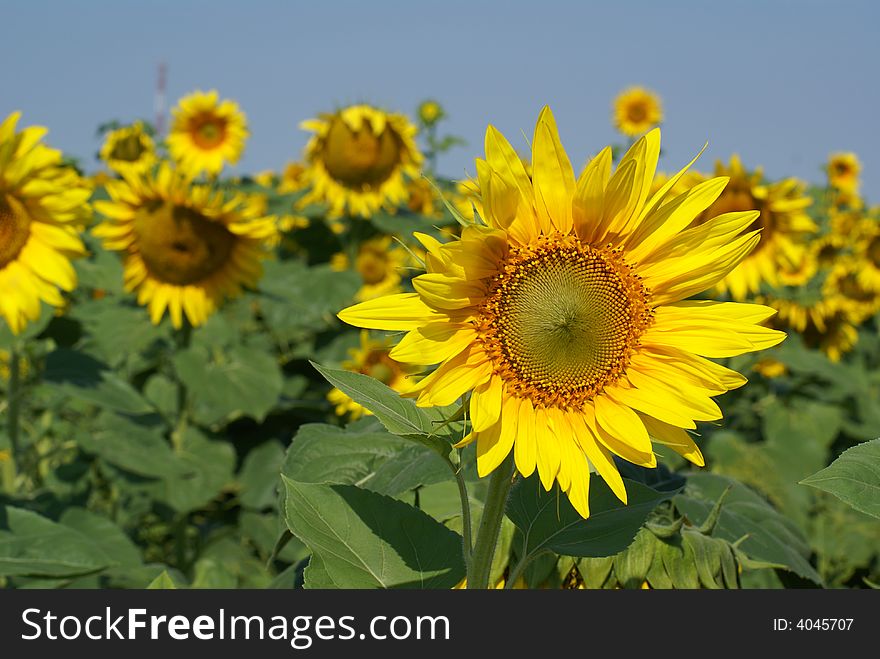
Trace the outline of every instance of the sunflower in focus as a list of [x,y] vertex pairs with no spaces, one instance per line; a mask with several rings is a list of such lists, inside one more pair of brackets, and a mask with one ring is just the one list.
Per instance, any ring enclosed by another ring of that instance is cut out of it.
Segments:
[[173,159],[178,162],[181,168],[194,176],[204,172],[210,175],[218,175],[225,163],[236,164],[243,151],[248,132],[245,115],[234,101],[227,99],[220,101],[216,89],[209,92],[197,91],[181,99],[176,107],[172,110],[173,120],[167,140],[168,148]]
[[677,197],[668,194],[675,180],[649,198],[660,148],[660,131],[655,129],[634,143],[612,175],[610,146],[592,160],[577,180],[561,143],[552,113],[545,107],[538,120],[532,143],[533,176],[530,180],[510,143],[491,125],[485,137],[486,159],[476,160],[485,223],[465,226],[460,239],[444,243],[423,234],[415,234],[427,250],[425,274],[413,278],[414,293],[395,294],[358,304],[338,313],[342,320],[359,327],[407,332],[389,355],[401,363],[439,365],[409,390],[419,406],[444,406],[467,394],[472,431],[458,446],[475,441],[479,476],[493,472],[511,453],[517,470],[526,477],[536,471],[547,491],[557,482],[583,517],[588,517],[590,472],[595,470],[623,502],[627,494],[613,455],[649,468],[657,465],[651,441],[666,444],[697,465],[703,465],[702,454],[686,430],[723,415],[712,397],[745,384],[745,377],[710,360],[763,349],[783,341],[784,333],[760,326],[775,310],[761,305],[686,299],[720,281],[754,249],[761,237],[752,227],[758,211],[735,211],[687,228],[723,191],[727,179],[714,178]]
[[120,173],[124,171],[141,172],[149,170],[157,161],[154,141],[140,120],[131,125],[119,128],[108,133],[100,151],[100,158],[113,170]]
[[623,134],[632,137],[641,135],[662,122],[663,118],[662,104],[658,95],[642,87],[634,86],[625,90],[616,97],[613,104],[613,118],[616,129]]
[[[391,342],[387,339],[378,340],[371,338],[368,332],[362,331],[360,337],[360,346],[349,350],[350,359],[342,364],[343,369],[353,372],[364,374],[374,378],[396,391],[403,391],[408,385],[408,379],[413,372],[413,368],[396,361],[389,356]],[[334,405],[336,415],[342,417],[348,415],[352,421],[364,415],[372,415],[370,411],[354,401],[339,389],[333,388],[327,395],[328,400]]]
[[202,325],[224,300],[239,295],[243,288],[255,286],[262,273],[262,259],[267,256],[267,247],[276,242],[275,217],[263,217],[260,203],[241,194],[230,198],[208,185],[194,184],[186,173],[174,170],[164,162],[154,174],[136,176],[124,173],[123,180],[107,183],[107,190],[111,200],[96,202],[96,207],[108,219],[92,232],[103,240],[104,248],[123,252],[125,289],[137,292],[138,304],[147,305],[152,323],[158,325],[167,309],[174,328],[181,328],[185,317],[193,327]]
[[795,272],[800,268],[807,239],[819,229],[804,210],[813,202],[804,192],[802,183],[792,178],[765,185],[760,168],[750,173],[745,170],[739,157],[734,155],[727,166],[719,161],[716,165],[715,177],[729,177],[729,183],[721,195],[693,221],[695,227],[720,214],[756,209],[760,212],[750,230],[761,230],[761,239],[755,250],[735,269],[716,286],[721,293],[729,292],[734,299],[741,300],[758,292],[764,282],[772,286],[779,284],[779,270]]
[[301,128],[314,132],[306,147],[308,166],[307,179],[312,189],[300,202],[302,206],[312,203],[325,203],[329,205],[329,216],[333,218],[347,214],[370,217],[382,207],[395,208],[407,200],[406,177],[416,178],[423,158],[415,143],[416,127],[402,114],[388,113],[367,105],[353,105],[331,114],[323,114],[319,118],[302,122]]
[[20,113],[14,112],[0,123],[0,313],[14,334],[19,334],[29,321],[36,321],[41,315],[41,300],[57,308],[65,304],[60,291],[73,291],[78,279],[69,260],[86,255],[86,250],[80,238],[80,231],[92,215],[88,200],[91,194],[90,185],[70,167],[62,166],[62,153],[43,144],[41,140],[47,131],[44,127],[33,126],[16,131]]
[[[356,295],[356,300],[364,301],[400,291],[402,278],[401,273],[408,267],[412,266],[412,258],[405,250],[394,243],[391,236],[382,236],[367,240],[360,244],[354,260],[354,270],[358,272],[363,280],[363,285]],[[343,253],[338,253],[331,258],[331,267],[338,272],[351,269],[350,259]]]
[[830,156],[826,167],[829,183],[832,187],[852,194],[857,194],[859,186],[859,178],[861,170],[861,165],[855,153],[849,152],[834,153]]

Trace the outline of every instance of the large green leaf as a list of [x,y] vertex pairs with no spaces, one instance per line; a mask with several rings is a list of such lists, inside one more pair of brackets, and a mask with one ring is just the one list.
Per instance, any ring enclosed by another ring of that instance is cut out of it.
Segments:
[[153,411],[149,403],[130,385],[111,371],[107,365],[86,354],[68,349],[58,349],[47,356],[43,377],[46,382],[68,395],[78,397],[105,409],[110,409],[129,414],[146,414]]
[[801,483],[829,492],[854,508],[876,518],[880,518],[880,438],[854,446],[847,450],[826,468],[802,480]]
[[585,519],[573,508],[565,494],[555,487],[549,492],[544,489],[536,474],[515,485],[508,502],[507,515],[521,531],[523,539],[522,556],[532,556],[546,549],[559,554],[580,557],[602,557],[617,554],[629,545],[649,514],[659,503],[670,498],[675,492],[659,492],[637,482],[625,480],[628,504],[622,504],[599,477],[592,478],[590,484],[590,517]]
[[311,580],[307,574],[306,585],[326,588],[332,585],[348,588],[452,588],[465,577],[461,537],[420,511],[400,501],[350,485],[328,485],[301,483],[282,477],[286,492],[285,516],[290,531],[312,549],[315,572]]
[[305,483],[323,483],[350,484],[383,494],[393,496],[425,484],[437,483],[451,478],[452,474],[442,459],[429,449],[392,435],[376,424],[360,430],[321,424],[306,424],[300,428],[289,449],[281,473],[293,480]]
[[455,411],[450,408],[418,408],[414,400],[403,398],[396,392],[382,383],[366,375],[328,368],[312,362],[313,366],[331,383],[355,401],[371,411],[390,432],[398,436],[418,442],[445,456],[451,451],[451,444],[461,439],[462,422],[449,423],[448,419]]
[[796,524],[779,513],[763,498],[743,484],[727,477],[705,473],[689,474],[686,491],[674,498],[675,506],[697,526],[701,525],[708,517],[715,504],[727,488],[731,488],[725,499],[712,535],[731,542],[742,541],[739,547],[749,558],[791,570],[800,576],[820,584],[822,579],[809,562],[810,549]]
[[25,575],[29,576],[66,577],[94,573],[113,565],[114,561],[89,537],[72,528],[52,521],[34,512],[5,505],[0,510],[0,575],[6,576]]
[[258,510],[271,507],[277,502],[276,488],[278,484],[277,476],[284,459],[284,448],[278,440],[272,440],[258,445],[250,451],[244,461],[239,477],[241,488],[240,499],[243,505],[249,508]]
[[237,346],[227,350],[210,353],[205,346],[194,346],[175,354],[173,361],[178,377],[186,385],[194,403],[194,414],[197,421],[210,425],[248,415],[261,422],[274,407],[282,391],[283,379],[280,368],[275,358],[266,351],[244,346]]
[[99,545],[103,553],[121,566],[139,566],[142,562],[141,553],[139,549],[120,527],[115,524],[108,518],[83,508],[74,507],[66,509],[60,519],[60,523],[77,531],[95,543]]

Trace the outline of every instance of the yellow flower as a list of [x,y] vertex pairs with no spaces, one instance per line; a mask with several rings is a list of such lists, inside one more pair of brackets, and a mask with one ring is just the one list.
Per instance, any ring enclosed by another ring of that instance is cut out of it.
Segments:
[[[355,259],[354,268],[361,276],[364,282],[355,299],[359,301],[364,301],[401,291],[401,274],[411,263],[411,258],[405,250],[394,243],[390,236],[383,236],[364,241],[359,247]],[[350,263],[346,254],[338,253],[331,260],[331,267],[338,271],[350,269]]]
[[849,152],[833,153],[829,158],[826,169],[830,186],[843,191],[853,194],[857,194],[859,186],[859,177],[861,170],[861,165],[855,153]]
[[274,187],[275,183],[275,173],[271,170],[264,170],[253,175],[254,182],[263,187],[270,188]]
[[125,171],[142,172],[149,170],[157,161],[154,142],[146,131],[142,122],[138,121],[131,125],[114,130],[108,133],[100,152],[100,158],[113,170],[119,172]]
[[856,231],[860,230],[864,217],[863,213],[858,209],[853,209],[843,210],[833,207],[829,210],[830,226],[831,233],[839,237],[845,241],[848,241],[852,239]]
[[844,354],[852,350],[858,342],[858,334],[851,309],[847,303],[840,298],[830,298],[825,301],[825,315],[821,326],[813,324],[808,325],[804,332],[804,341],[808,346],[819,349],[833,362],[839,362]]
[[[0,380],[5,381],[9,381],[11,374],[10,368],[11,360],[11,352],[0,348]],[[23,355],[19,355],[18,367],[19,371],[19,378],[24,379],[27,377],[30,370],[30,364],[27,358]]]
[[197,91],[181,99],[177,107],[172,110],[173,120],[167,142],[171,156],[179,163],[181,168],[195,176],[204,171],[211,175],[219,174],[225,163],[236,164],[242,154],[248,133],[245,115],[234,101],[226,99],[220,102],[217,90],[206,92]]
[[636,86],[625,90],[616,97],[613,106],[614,111],[613,116],[614,124],[618,131],[625,135],[634,137],[642,134],[661,123],[663,119],[663,114],[660,96],[644,88]]
[[0,123],[0,313],[14,334],[20,333],[29,321],[36,321],[41,315],[41,300],[57,308],[65,304],[59,290],[73,291],[78,278],[69,260],[85,255],[86,251],[80,237],[80,231],[91,216],[91,209],[87,202],[91,193],[90,185],[71,168],[62,165],[62,153],[40,142],[47,131],[42,127],[34,126],[15,131],[21,113],[14,112]]
[[358,327],[408,332],[389,355],[398,362],[439,366],[409,390],[420,406],[447,406],[467,394],[472,431],[460,445],[476,440],[478,475],[492,473],[512,451],[517,470],[526,477],[536,471],[548,491],[556,481],[582,516],[588,516],[590,471],[594,468],[624,503],[626,491],[612,455],[649,468],[657,465],[651,439],[669,446],[700,466],[704,459],[686,430],[723,415],[711,397],[745,384],[745,377],[709,360],[762,349],[780,343],[785,334],[758,325],[775,312],[761,305],[686,299],[724,278],[757,245],[759,234],[747,228],[758,218],[757,210],[728,214],[690,229],[684,228],[721,193],[726,179],[713,179],[676,198],[666,194],[671,185],[648,198],[660,148],[660,130],[652,131],[634,144],[611,176],[611,147],[604,149],[576,180],[548,107],[538,118],[532,145],[533,176],[531,181],[512,147],[492,125],[486,133],[486,160],[476,160],[486,224],[465,226],[461,238],[444,244],[424,234],[415,234],[427,251],[427,273],[413,278],[415,292],[392,295],[355,305],[338,313],[342,320]]
[[482,217],[482,205],[479,184],[476,180],[469,179],[456,182],[455,192],[452,196],[451,202],[453,206],[458,212],[462,216],[468,220],[474,221],[474,210]]
[[826,298],[835,300],[849,315],[848,320],[857,325],[863,322],[880,311],[880,290],[868,285],[875,281],[873,273],[869,272],[872,264],[862,256],[840,259],[831,269],[823,284],[823,294]]
[[772,358],[766,358],[760,360],[753,366],[753,370],[759,373],[766,378],[771,379],[781,377],[787,373],[787,367],[781,362]]
[[875,222],[865,223],[865,234],[856,245],[855,256],[859,264],[857,274],[859,282],[864,288],[880,292],[880,226]]
[[245,196],[237,195],[230,198],[210,186],[193,184],[187,175],[164,162],[154,174],[136,176],[123,173],[123,180],[109,182],[106,189],[112,200],[95,202],[98,209],[108,220],[94,229],[94,234],[103,239],[104,248],[123,252],[125,286],[127,291],[138,291],[138,304],[148,306],[152,323],[159,324],[167,308],[174,327],[182,327],[184,314],[192,326],[201,326],[223,300],[240,294],[242,287],[254,287],[262,274],[261,260],[266,256],[268,246],[276,242],[275,217],[261,217],[260,206]]
[[406,176],[416,178],[423,158],[414,141],[416,129],[404,115],[388,113],[366,105],[353,105],[332,114],[324,114],[319,118],[302,122],[301,128],[315,132],[306,147],[308,166],[307,179],[312,189],[300,202],[302,206],[312,203],[328,203],[330,218],[336,218],[346,213],[369,218],[382,207],[395,208],[407,200]]
[[431,100],[426,100],[419,105],[418,110],[418,116],[423,125],[428,126],[432,126],[445,117],[445,110],[437,101]]
[[299,162],[289,162],[283,171],[281,179],[278,185],[278,192],[283,194],[297,192],[303,189],[307,184],[305,175],[307,171],[305,165]]
[[826,268],[833,265],[840,258],[845,254],[847,246],[847,240],[843,236],[836,233],[829,233],[810,242],[809,246],[810,256],[815,263],[817,268]]
[[738,156],[734,155],[727,167],[719,161],[716,165],[715,176],[729,178],[729,183],[717,200],[693,222],[698,225],[720,214],[756,209],[761,212],[750,230],[761,230],[761,239],[755,250],[717,286],[720,292],[729,292],[735,300],[741,300],[759,291],[763,281],[772,286],[780,284],[779,271],[784,270],[793,272],[798,270],[808,236],[817,231],[817,227],[804,210],[813,202],[803,191],[803,184],[792,178],[768,184],[762,183],[762,172],[760,168],[751,173],[745,170]]
[[[412,367],[401,364],[390,357],[391,342],[387,339],[377,340],[371,339],[368,332],[362,331],[360,337],[360,347],[349,349],[350,359],[342,364],[343,368],[350,371],[367,375],[380,381],[396,391],[402,391],[408,386],[407,379],[413,371]],[[372,415],[370,411],[354,401],[337,388],[333,388],[327,395],[328,400],[334,405],[336,415],[341,417],[349,415],[352,420],[359,418],[363,415]]]
[[407,206],[410,211],[428,217],[439,217],[441,214],[438,205],[438,200],[436,191],[432,184],[426,179],[422,178],[418,178],[410,181],[407,186],[408,197],[407,202]]

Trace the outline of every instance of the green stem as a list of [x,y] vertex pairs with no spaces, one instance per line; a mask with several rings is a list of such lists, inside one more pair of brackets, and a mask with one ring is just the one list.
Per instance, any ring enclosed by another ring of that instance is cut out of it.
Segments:
[[444,459],[454,475],[458,489],[462,513],[462,523],[463,553],[466,569],[469,574],[471,568],[473,547],[472,540],[472,525],[470,505],[467,489],[460,467],[455,465],[448,457]]
[[505,589],[512,589],[516,586],[514,585],[531,562],[540,556],[545,554],[552,553],[550,550],[544,549],[530,555],[524,555],[509,572],[505,584]]
[[467,589],[487,589],[494,555],[505,511],[514,471],[514,459],[512,450],[505,460],[491,475],[480,525],[475,544],[470,567],[467,577]]
[[17,468],[17,461],[20,457],[19,444],[20,419],[21,357],[18,343],[10,349],[9,378],[9,385],[7,395],[7,433],[9,440],[9,459],[3,462],[3,475],[4,487],[8,494],[12,494],[16,492]]

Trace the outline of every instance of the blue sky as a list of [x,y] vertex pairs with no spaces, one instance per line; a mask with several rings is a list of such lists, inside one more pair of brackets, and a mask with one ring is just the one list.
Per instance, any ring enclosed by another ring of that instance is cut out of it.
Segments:
[[449,0],[429,2],[380,0],[305,2],[194,0],[138,2],[16,0],[4,2],[4,28],[0,46],[0,117],[16,109],[24,111],[23,123],[49,126],[49,142],[94,166],[96,125],[110,119],[152,118],[157,64],[167,61],[169,102],[196,88],[217,88],[222,95],[236,99],[247,113],[252,136],[237,172],[276,168],[299,156],[308,136],[298,128],[299,121],[342,104],[365,101],[410,113],[426,96],[440,99],[451,117],[445,128],[469,141],[440,159],[440,172],[456,178],[473,171],[487,123],[494,123],[518,146],[523,146],[544,103],[553,107],[564,143],[575,166],[616,137],[610,122],[610,101],[629,84],[647,85],[662,94],[667,118],[663,125],[664,169],[682,166],[708,140],[703,169],[737,151],[747,166],[763,165],[770,178],[792,175],[819,182],[821,165],[832,150],[856,150],[864,164],[864,194],[874,203],[880,201],[880,140],[876,126],[880,97],[875,68],[880,59],[880,40],[876,39],[880,3],[865,1],[774,0],[729,2],[599,2],[544,0],[495,2]]

